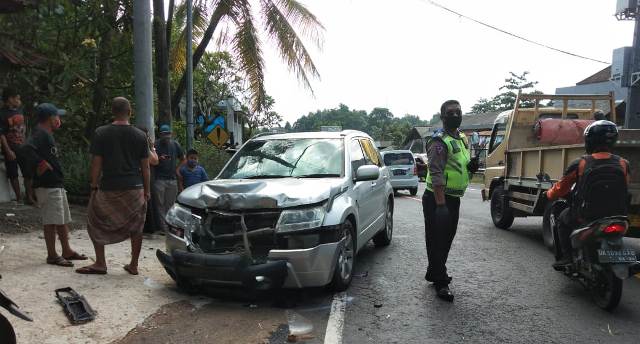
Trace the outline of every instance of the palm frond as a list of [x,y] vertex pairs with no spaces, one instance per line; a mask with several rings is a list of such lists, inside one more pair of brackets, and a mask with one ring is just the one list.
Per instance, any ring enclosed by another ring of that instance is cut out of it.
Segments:
[[315,77],[319,77],[319,73],[311,57],[304,44],[285,16],[275,4],[270,0],[261,0],[262,7],[266,30],[268,35],[277,44],[280,55],[289,68],[295,73],[305,86],[313,92],[307,73]]
[[[183,3],[177,6],[174,21],[178,34],[176,40],[171,44],[170,59],[170,69],[174,71],[183,71],[186,67],[186,5]],[[196,1],[193,5],[193,46],[195,48],[202,37],[204,32],[207,28],[209,15],[206,1]]]
[[241,18],[234,18],[242,20],[237,24],[237,29],[232,42],[233,52],[239,62],[240,70],[245,74],[248,79],[252,110],[255,112],[262,110],[266,96],[266,92],[264,86],[264,61],[262,57],[262,52],[258,35],[247,1],[247,7],[241,8],[242,14]]
[[321,47],[323,42],[321,33],[325,28],[315,15],[311,12],[308,9],[305,5],[296,0],[276,0],[275,4],[283,13],[289,23],[294,27],[298,28],[303,36],[310,39],[316,46]]

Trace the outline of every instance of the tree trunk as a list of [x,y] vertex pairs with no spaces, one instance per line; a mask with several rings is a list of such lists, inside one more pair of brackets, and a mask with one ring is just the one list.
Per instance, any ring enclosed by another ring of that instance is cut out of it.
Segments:
[[[224,1],[219,3],[216,9],[212,15],[208,26],[199,45],[198,45],[193,54],[193,68],[195,69],[205,52],[207,47],[210,42],[217,27],[222,18],[229,10],[228,4]],[[182,76],[173,96],[172,103],[172,111],[175,115],[178,113],[178,108],[180,101],[184,95],[186,88],[186,70]]]
[[167,51],[170,51],[171,47],[172,30],[174,13],[175,9],[175,0],[170,0],[169,3],[168,10],[168,14],[166,24],[166,42]]
[[170,79],[168,52],[164,14],[164,0],[153,0],[154,20],[154,26],[155,56],[156,68],[155,72],[158,101],[158,124],[171,124],[171,102]]
[[111,1],[105,0],[103,6],[104,15],[108,17],[109,27],[104,33],[100,40],[98,48],[97,67],[96,79],[93,88],[92,107],[92,111],[85,126],[84,135],[89,141],[93,136],[95,129],[104,117],[104,107],[107,95],[106,88],[106,82],[110,73],[111,65],[110,56],[112,52],[111,46],[116,18]]

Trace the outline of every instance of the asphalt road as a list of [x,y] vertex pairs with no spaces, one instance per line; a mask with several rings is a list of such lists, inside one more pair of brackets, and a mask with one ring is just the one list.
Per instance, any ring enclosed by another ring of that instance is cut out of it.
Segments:
[[[436,298],[434,290],[424,279],[426,259],[420,198],[396,197],[395,234],[393,245],[381,251],[370,246],[358,256],[357,271],[368,277],[356,279],[348,292],[354,301],[347,307],[343,343],[632,343],[640,343],[640,280],[633,278],[625,282],[621,304],[612,314],[602,311],[593,304],[582,286],[552,269],[553,256],[543,245],[540,233],[541,219],[517,219],[510,231],[496,229],[490,221],[488,203],[481,202],[479,187],[472,187],[462,201],[460,226],[450,256],[448,268],[454,279],[451,287],[457,297],[452,305]],[[627,243],[638,249],[638,240],[630,239]]]
[[[263,296],[254,300],[245,300],[227,295],[214,294],[198,305],[182,302],[166,305],[118,343],[285,343],[290,330],[306,334],[295,339],[300,343],[613,343],[639,343],[640,336],[640,279],[626,280],[621,305],[612,313],[603,312],[593,304],[582,286],[552,269],[553,256],[543,245],[540,233],[541,219],[517,219],[511,231],[497,230],[490,221],[488,204],[481,201],[478,186],[472,187],[463,200],[459,231],[453,246],[448,266],[456,299],[452,304],[436,299],[434,289],[423,279],[427,263],[424,240],[421,199],[403,195],[396,198],[395,215],[395,234],[391,246],[380,250],[369,245],[357,256],[355,277],[351,288],[344,294],[335,296],[323,289],[302,290]],[[637,239],[631,239],[630,245],[640,251]],[[338,297],[344,307],[334,307]]]

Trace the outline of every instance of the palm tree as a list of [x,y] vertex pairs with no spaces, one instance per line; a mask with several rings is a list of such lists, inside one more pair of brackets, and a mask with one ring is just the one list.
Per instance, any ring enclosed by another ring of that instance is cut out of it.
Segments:
[[[257,112],[263,110],[267,100],[264,84],[264,69],[263,50],[264,42],[260,39],[259,28],[276,46],[283,61],[298,78],[306,88],[312,91],[310,77],[319,77],[318,71],[302,39],[309,39],[317,47],[321,46],[321,32],[324,28],[315,15],[297,0],[215,0],[213,1],[194,1],[194,9],[199,8],[198,12],[194,11],[194,23],[200,24],[198,17],[206,13],[200,6],[208,5],[209,20],[205,30],[201,24],[194,29],[201,38],[193,53],[193,64],[195,69],[218,29],[218,42],[228,44],[241,70],[247,77],[252,111]],[[186,75],[183,74],[171,101],[173,114],[177,113],[177,107],[184,94],[186,86]],[[170,61],[180,62],[175,49],[184,52],[176,43]],[[169,18],[176,23],[181,11],[180,6],[176,10],[176,18]],[[171,32],[171,27],[166,27],[167,32]],[[259,16],[253,15],[259,12]]]

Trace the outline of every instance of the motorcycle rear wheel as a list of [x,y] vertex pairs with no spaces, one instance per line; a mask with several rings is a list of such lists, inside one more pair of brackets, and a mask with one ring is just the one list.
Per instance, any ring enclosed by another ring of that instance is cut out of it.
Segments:
[[617,307],[621,299],[622,291],[622,279],[618,278],[611,269],[607,268],[597,273],[596,280],[590,283],[590,293],[595,303],[601,308],[607,311],[611,311]]
[[0,344],[16,344],[16,338],[14,330],[7,318],[5,318],[1,313],[0,315]]

